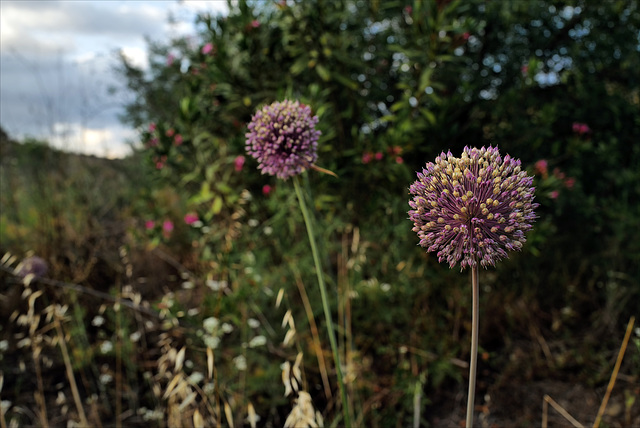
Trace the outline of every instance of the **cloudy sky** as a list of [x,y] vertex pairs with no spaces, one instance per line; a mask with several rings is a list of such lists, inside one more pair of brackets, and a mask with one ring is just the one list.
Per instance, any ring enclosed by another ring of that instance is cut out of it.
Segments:
[[[226,0],[197,1],[193,0],[120,1],[98,0],[88,1],[74,0],[12,1],[0,0],[0,124],[11,137],[18,139],[29,137],[44,139],[63,149],[112,157],[124,156],[128,149],[127,140],[135,140],[135,133],[119,123],[117,117],[127,96],[127,92],[119,91],[114,95],[109,93],[109,87],[123,88],[123,81],[111,71],[117,63],[117,52],[121,51],[138,64],[146,64],[146,37],[156,41],[195,34],[193,23],[197,12],[227,13]],[[170,24],[170,15],[175,23]]]

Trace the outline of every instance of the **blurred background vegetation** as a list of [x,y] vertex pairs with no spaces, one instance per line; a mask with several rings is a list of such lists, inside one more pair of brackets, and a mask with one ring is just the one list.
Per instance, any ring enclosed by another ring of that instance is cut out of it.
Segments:
[[[133,155],[118,161],[61,153],[38,141],[15,142],[3,132],[1,143],[0,250],[21,257],[33,253],[47,260],[51,281],[24,285],[10,274],[11,259],[2,273],[2,371],[5,420],[22,424],[55,423],[84,417],[93,424],[178,425],[247,424],[254,408],[261,426],[282,426],[293,405],[281,382],[281,364],[304,352],[304,385],[328,426],[341,415],[306,234],[290,183],[260,175],[252,158],[243,159],[246,125],[258,107],[284,98],[299,99],[320,117],[319,165],[335,172],[339,178],[308,172],[303,182],[313,201],[354,414],[360,426],[393,426],[455,424],[462,420],[469,348],[470,302],[468,273],[453,271],[420,248],[407,216],[408,188],[418,170],[444,150],[458,156],[464,146],[493,145],[519,159],[535,179],[538,220],[522,252],[481,273],[479,411],[488,423],[539,424],[543,394],[566,396],[565,404],[583,424],[593,420],[611,373],[629,318],[640,313],[640,13],[636,0],[600,2],[547,0],[504,2],[431,0],[419,1],[307,1],[232,1],[229,16],[199,16],[197,38],[149,45],[150,70],[141,70],[122,57],[118,69],[135,97],[122,120],[141,132]],[[627,352],[613,396],[620,410],[607,415],[608,423],[624,427],[640,422],[640,339],[637,333]],[[69,305],[60,330],[48,327],[58,316],[19,322],[20,316],[57,305]],[[67,342],[83,405],[73,405],[71,383],[64,374],[60,340]],[[282,320],[289,309],[295,322],[295,340],[286,344]],[[215,373],[209,373],[207,348],[213,349]],[[43,291],[33,303],[23,289]],[[144,310],[120,305],[124,301],[141,304]]]

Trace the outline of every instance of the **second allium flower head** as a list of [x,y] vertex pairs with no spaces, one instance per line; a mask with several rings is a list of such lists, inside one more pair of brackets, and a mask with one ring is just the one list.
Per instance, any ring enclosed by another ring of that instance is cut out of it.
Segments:
[[321,132],[314,128],[318,121],[318,116],[313,116],[309,107],[296,101],[285,100],[265,106],[260,110],[256,112],[248,126],[246,145],[247,152],[258,161],[260,170],[264,174],[275,175],[279,178],[284,179],[299,174],[314,164],[317,158],[317,142]]
[[507,257],[507,250],[520,250],[526,240],[525,232],[531,229],[536,216],[534,210],[539,205],[533,202],[534,196],[533,178],[520,168],[520,161],[509,156],[501,157],[497,148],[491,147],[481,149],[465,147],[461,157],[456,159],[449,151],[437,157],[435,163],[429,162],[409,189],[414,198],[409,203],[411,209],[409,215],[414,224],[413,231],[417,232],[421,245],[431,252],[436,251],[439,261],[447,261],[452,268],[460,261],[462,268],[473,266],[479,262],[482,266],[493,265],[500,259]]

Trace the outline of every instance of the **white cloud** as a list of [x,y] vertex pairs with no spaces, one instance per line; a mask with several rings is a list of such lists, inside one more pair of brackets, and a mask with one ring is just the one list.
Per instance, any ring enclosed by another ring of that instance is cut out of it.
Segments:
[[137,47],[122,47],[121,52],[132,65],[136,67],[144,69],[148,68],[148,57],[147,52],[145,49]]
[[54,136],[49,141],[52,146],[61,150],[91,155],[103,156],[109,158],[120,158],[125,156],[130,153],[130,148],[126,141],[132,141],[136,138],[135,131],[119,126],[113,126],[106,128],[84,128],[76,123],[56,123],[54,126]]
[[214,14],[219,13],[224,14],[228,13],[228,9],[227,2],[223,0],[184,0],[179,4],[194,13],[207,12]]
[[204,1],[191,0],[181,1],[106,1],[102,0],[84,1],[59,0],[15,1],[1,0],[0,5],[0,125],[14,138],[32,137],[51,141],[55,145],[64,149],[119,157],[128,150],[124,140],[136,138],[134,132],[120,125],[116,117],[127,94],[121,91],[119,98],[107,95],[109,86],[124,88],[122,78],[113,74],[112,69],[116,65],[114,52],[121,51],[137,66],[144,68],[148,66],[146,38],[162,42],[174,37],[192,37],[197,34],[193,24],[197,13],[226,14],[228,10],[226,0]]

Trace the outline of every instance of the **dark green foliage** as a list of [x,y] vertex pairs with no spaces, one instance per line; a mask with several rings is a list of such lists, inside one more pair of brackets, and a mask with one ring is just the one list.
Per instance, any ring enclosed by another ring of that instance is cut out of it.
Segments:
[[[426,383],[437,388],[449,373],[460,373],[441,365],[467,349],[466,321],[469,309],[464,276],[451,272],[423,254],[407,220],[407,188],[417,170],[443,150],[459,154],[464,146],[498,145],[503,152],[519,158],[537,176],[539,219],[524,250],[492,271],[483,272],[481,282],[492,289],[484,299],[504,301],[505,311],[483,315],[505,335],[522,334],[517,324],[534,323],[551,335],[585,331],[617,331],[637,309],[640,252],[637,239],[640,192],[639,40],[640,14],[637,1],[613,1],[600,4],[573,1],[471,2],[438,0],[410,3],[387,1],[313,1],[284,3],[240,2],[227,17],[200,17],[202,44],[189,48],[180,39],[169,47],[152,47],[154,65],[146,79],[127,79],[140,100],[130,106],[130,123],[143,128],[150,121],[177,129],[194,143],[205,132],[215,137],[216,145],[195,145],[189,154],[169,148],[164,154],[178,163],[168,174],[179,181],[185,169],[199,168],[198,156],[243,154],[245,124],[260,105],[289,96],[310,105],[320,119],[319,165],[335,171],[340,179],[309,173],[308,188],[313,195],[331,272],[340,268],[340,260],[353,261],[346,280],[359,297],[351,301],[355,349],[373,359],[376,377],[392,376],[398,387],[418,372],[430,373]],[[301,222],[292,206],[290,185],[260,176],[249,161],[232,189],[248,188],[254,195],[248,215],[273,228],[273,238],[252,240],[251,250],[268,256],[255,264],[265,277],[289,277],[286,257],[310,269]],[[410,370],[390,372],[403,345],[438,357],[419,358]],[[508,307],[526,298],[537,302],[542,309],[510,315]],[[548,321],[563,310],[584,323]],[[495,350],[506,342],[485,330],[484,339]],[[183,64],[165,67],[163,57],[171,49]],[[265,199],[258,192],[265,182],[277,187],[276,193]],[[587,124],[590,132],[575,133],[574,123]],[[169,105],[154,101],[158,93],[173,99]],[[544,174],[533,167],[541,159],[549,164]],[[212,42],[215,54],[205,55],[199,49]],[[352,248],[356,233],[364,249]],[[390,285],[389,291],[381,291],[380,284]],[[241,252],[242,239],[233,244]],[[204,179],[189,175],[197,183]],[[124,62],[129,74],[135,71]]]

